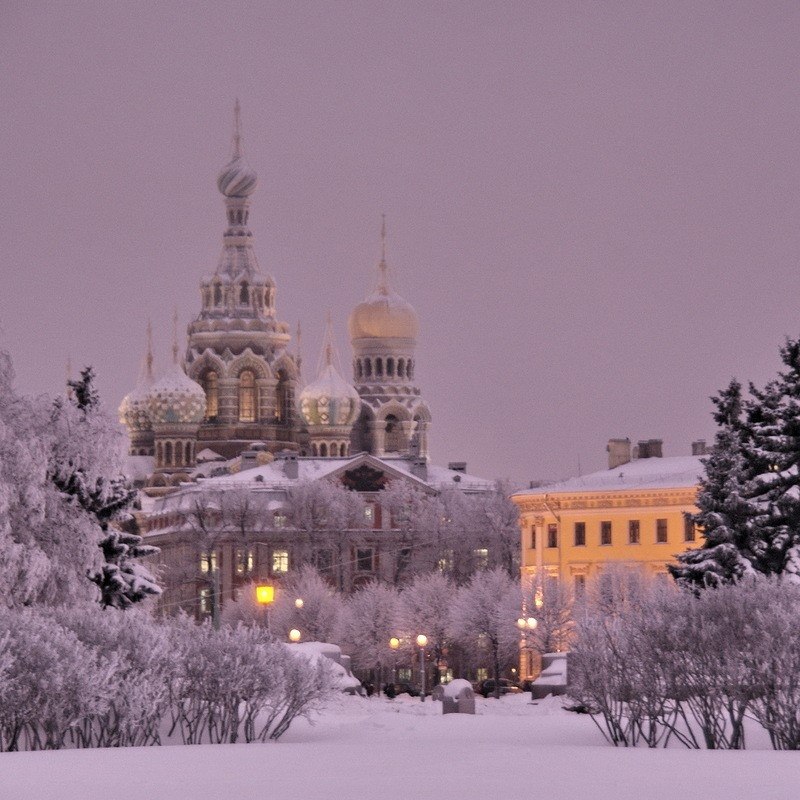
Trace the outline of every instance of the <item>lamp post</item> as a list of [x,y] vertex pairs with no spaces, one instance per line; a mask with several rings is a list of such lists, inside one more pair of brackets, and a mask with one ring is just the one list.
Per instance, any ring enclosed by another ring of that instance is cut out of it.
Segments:
[[296,643],[300,642],[301,636],[301,632],[297,629],[292,629],[289,633],[289,638],[291,642]]
[[396,637],[391,637],[389,641],[389,646],[393,653],[392,685],[397,682],[396,669],[397,655],[397,651],[400,645],[400,639]]
[[[534,630],[538,625],[538,621],[533,617],[525,617],[523,616],[517,619],[516,624],[522,635],[520,642],[521,656],[519,677],[522,678],[523,672],[527,678],[531,673],[528,643],[528,634]],[[523,609],[523,615],[526,610]]]
[[275,587],[271,585],[256,585],[256,599],[258,604],[265,608],[268,634],[271,636],[271,627],[269,610],[271,605],[274,601],[275,597]]
[[420,649],[420,670],[421,692],[421,701],[424,702],[426,689],[425,666],[425,647],[428,641],[427,636],[423,634],[419,634],[416,638],[416,642]]

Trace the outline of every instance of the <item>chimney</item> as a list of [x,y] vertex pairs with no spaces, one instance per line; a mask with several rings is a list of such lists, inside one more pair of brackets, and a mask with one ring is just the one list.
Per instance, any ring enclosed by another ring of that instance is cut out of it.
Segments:
[[240,458],[241,471],[250,469],[259,466],[257,459],[258,455],[257,451],[251,449],[242,452]]
[[427,482],[428,478],[427,460],[425,458],[415,457],[411,463],[411,474],[423,481]]
[[647,440],[640,440],[637,445],[638,459],[655,458],[659,458],[663,457],[662,450],[663,440],[657,439],[651,439]]
[[619,466],[630,462],[631,458],[631,443],[629,438],[623,439],[610,439],[607,444],[608,462],[608,468],[613,469]]
[[467,462],[448,462],[448,469],[460,473],[465,474],[467,469]]
[[299,466],[297,453],[289,450],[282,450],[277,456],[278,459],[283,461],[283,470],[286,477],[295,480],[299,478]]
[[702,456],[707,454],[706,444],[705,440],[696,440],[691,443],[691,452],[693,456]]

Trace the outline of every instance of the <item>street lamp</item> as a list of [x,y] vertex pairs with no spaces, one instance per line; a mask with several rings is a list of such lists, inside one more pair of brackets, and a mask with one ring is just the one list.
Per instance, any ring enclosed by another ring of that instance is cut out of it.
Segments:
[[296,643],[300,641],[301,637],[301,632],[297,629],[292,629],[289,633],[289,638],[291,642]]
[[256,585],[256,600],[258,604],[265,608],[268,633],[271,635],[271,627],[269,610],[271,605],[275,599],[275,587],[271,585]]
[[416,642],[420,649],[420,669],[421,691],[421,701],[424,702],[426,689],[425,682],[425,647],[428,641],[427,636],[423,634],[419,634],[416,638]]
[[298,609],[302,609],[304,605],[304,602],[302,598],[297,598],[295,601],[295,607]]
[[537,628],[538,622],[535,617],[519,617],[516,622],[518,628],[521,632],[520,647],[521,651],[520,666],[520,679],[524,675],[529,676],[531,672],[530,657],[528,651],[528,634]]
[[392,684],[395,684],[397,681],[396,671],[397,655],[397,651],[400,645],[400,639],[396,637],[391,637],[389,641],[389,646],[393,653],[393,661],[392,680]]

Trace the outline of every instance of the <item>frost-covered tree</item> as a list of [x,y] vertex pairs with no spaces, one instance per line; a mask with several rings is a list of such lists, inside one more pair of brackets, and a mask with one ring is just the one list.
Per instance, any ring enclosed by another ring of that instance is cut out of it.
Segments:
[[[420,633],[426,635],[428,640],[427,649],[433,662],[437,665],[442,661],[445,651],[452,642],[449,623],[449,612],[457,591],[455,584],[439,571],[416,576],[401,592],[398,618],[399,628],[403,633],[403,639],[408,642],[413,642]],[[439,683],[439,669],[434,670],[434,684]]]
[[718,426],[713,450],[704,462],[704,474],[701,478],[697,501],[699,511],[691,520],[701,528],[704,542],[701,547],[685,551],[677,556],[678,565],[667,566],[674,578],[682,585],[699,588],[732,582],[753,571],[756,559],[750,545],[752,508],[748,499],[749,467],[746,451],[747,436],[742,417],[742,399],[741,384],[734,380],[712,400],[715,406],[714,419]]
[[399,595],[394,587],[374,581],[364,586],[346,600],[342,615],[340,630],[340,639],[346,651],[351,654],[354,667],[365,670],[381,670],[392,663],[394,656],[389,646],[390,639],[398,634],[399,618]]
[[566,581],[545,574],[539,581],[532,581],[525,584],[523,593],[524,607],[527,614],[536,620],[536,628],[525,633],[528,647],[541,654],[567,650],[571,637],[573,626],[573,618],[574,594]]
[[[516,625],[522,600],[520,583],[511,579],[503,569],[496,568],[475,573],[469,582],[458,590],[452,604],[449,617],[451,634],[462,646],[483,649],[489,654],[493,677],[498,682],[503,668],[514,663],[518,655],[519,632]],[[495,689],[499,694],[499,683]]]
[[143,544],[142,537],[130,530],[122,530],[122,522],[131,518],[128,512],[136,497],[136,492],[121,476],[122,438],[117,424],[102,411],[94,383],[92,368],[88,367],[82,371],[80,380],[71,382],[71,403],[56,400],[51,416],[51,425],[54,434],[48,472],[53,484],[78,514],[83,513],[82,525],[97,528],[96,536],[103,557],[101,565],[88,570],[89,579],[98,586],[102,606],[124,609],[161,591],[155,579],[138,560],[157,552],[157,548]]

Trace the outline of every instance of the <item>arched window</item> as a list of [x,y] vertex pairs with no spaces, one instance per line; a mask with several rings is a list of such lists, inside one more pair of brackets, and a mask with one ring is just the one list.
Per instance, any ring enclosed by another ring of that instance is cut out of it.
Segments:
[[326,444],[324,443],[323,442],[320,446],[320,456],[323,457],[327,457],[328,455],[328,449]]
[[205,416],[207,420],[215,420],[218,415],[219,406],[218,383],[218,376],[215,371],[211,370],[204,374],[202,381],[202,385],[206,396],[206,411]]
[[367,378],[371,377],[372,373],[372,366],[371,359],[365,359],[364,364],[364,373]]
[[388,357],[386,363],[386,372],[387,376],[392,377],[394,376],[394,371],[395,363],[393,357]]
[[244,422],[256,422],[256,395],[255,374],[250,370],[243,370],[239,376],[239,421]]
[[378,357],[375,362],[375,373],[376,377],[381,377],[383,374],[383,363],[382,358]]
[[245,281],[240,288],[240,296],[239,298],[240,304],[245,305],[249,304],[249,289],[248,285]]
[[358,379],[361,379],[363,376],[363,369],[361,360],[360,359],[356,361],[355,368],[356,374]]
[[163,466],[163,451],[161,442],[158,442],[156,446],[156,462],[158,466]]
[[184,445],[184,465],[191,465],[192,462],[191,443],[187,441]]
[[405,361],[403,358],[399,358],[397,364],[397,373],[398,377],[405,377]]
[[222,292],[220,284],[214,284],[214,304],[217,306],[221,305],[222,301]]
[[386,452],[397,452],[402,451],[405,447],[405,440],[400,422],[396,416],[390,414],[386,417],[384,447]]
[[407,374],[408,378],[413,379],[414,375],[414,364],[413,360],[408,359],[410,360],[407,363]]
[[275,417],[276,421],[282,424],[291,424],[292,420],[293,396],[293,388],[290,383],[289,378],[285,370],[278,370],[278,383],[276,389],[276,394]]
[[164,466],[172,466],[172,443],[168,441],[165,443],[164,450]]

